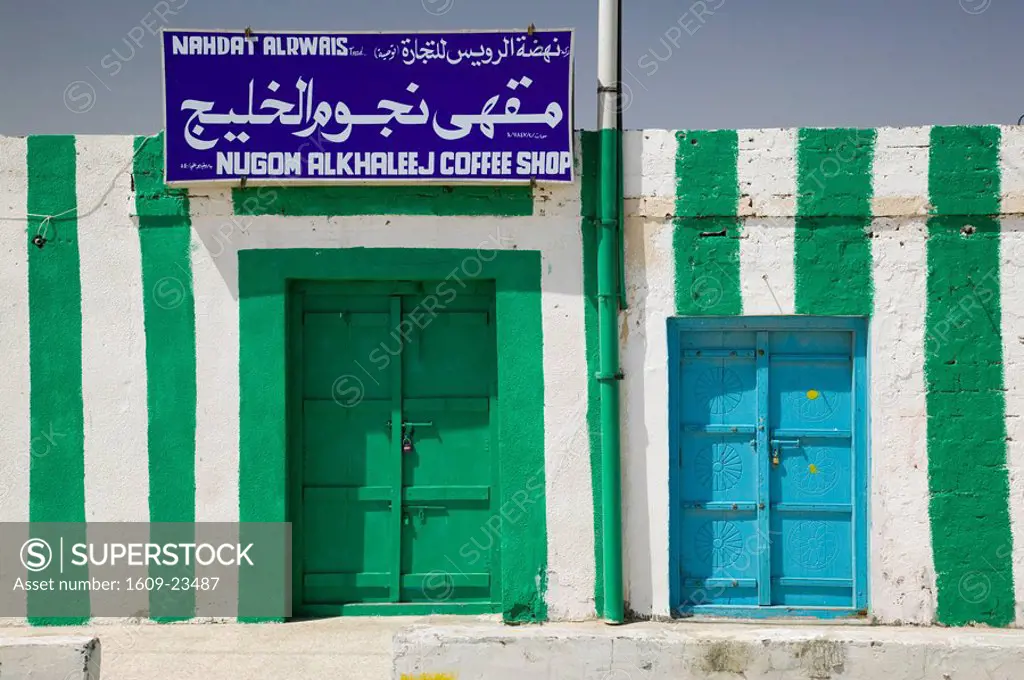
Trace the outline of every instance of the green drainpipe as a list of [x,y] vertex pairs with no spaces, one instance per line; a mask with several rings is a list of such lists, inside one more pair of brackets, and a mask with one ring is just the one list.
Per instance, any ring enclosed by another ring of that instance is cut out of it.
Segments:
[[620,0],[600,0],[598,23],[598,105],[600,153],[597,252],[598,315],[599,335],[599,383],[600,387],[602,452],[602,523],[604,576],[604,619],[609,623],[621,623],[624,618],[622,563],[622,541],[619,382],[622,378],[619,361],[619,336],[618,329],[620,262],[619,228],[622,211],[620,184],[621,144],[620,80],[619,76]]

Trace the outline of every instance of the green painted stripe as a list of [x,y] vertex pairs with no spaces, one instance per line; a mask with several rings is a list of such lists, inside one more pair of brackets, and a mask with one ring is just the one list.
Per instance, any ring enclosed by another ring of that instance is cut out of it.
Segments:
[[873,292],[870,235],[872,184],[872,169],[876,131],[871,129],[801,129],[799,134],[797,183],[798,189],[794,252],[795,284],[795,306],[798,314],[834,315],[869,315],[872,310]]
[[263,187],[232,190],[235,214],[246,215],[326,216],[382,215],[421,215],[454,216],[489,215],[500,216],[529,216],[533,214],[533,199],[531,186],[446,186],[422,185],[406,186]]
[[736,130],[714,131],[681,131],[677,133],[676,177],[677,184],[673,242],[676,270],[676,308],[679,315],[736,315],[742,312],[740,278],[739,240],[741,224],[737,216],[739,193],[737,165],[738,159],[738,139]]
[[600,134],[592,131],[583,131],[580,138],[581,152],[581,221],[584,309],[585,349],[588,379],[587,412],[586,417],[589,436],[593,502],[595,577],[595,608],[599,617],[604,611],[604,583],[602,509],[602,441],[600,427],[600,406],[599,383],[595,377],[599,372],[599,337],[598,330],[596,241],[600,147]]
[[925,373],[926,383],[928,466],[932,541],[937,581],[938,621],[949,626],[976,622],[1005,627],[1014,621],[1011,526],[1009,517],[1000,297],[1000,221],[979,215],[997,215],[1000,207],[999,129],[995,127],[937,127],[932,130],[929,173],[930,199],[937,215],[929,220]]
[[[496,253],[498,261],[507,273],[499,279],[496,295],[498,319],[514,320],[510,323],[499,322],[497,327],[498,377],[502,392],[499,396],[505,403],[499,409],[499,445],[502,452],[502,499],[510,498],[520,489],[536,500],[520,524],[506,528],[506,547],[502,552],[502,608],[504,620],[510,622],[538,622],[547,620],[548,560],[547,548],[544,404],[545,379],[543,365],[542,263],[540,251],[514,252]],[[505,459],[505,451],[515,451],[515,461]]]
[[[74,136],[30,136],[27,141],[27,168],[28,174],[27,213],[46,216],[69,212],[49,221],[29,216],[27,230],[30,357],[30,422],[32,437],[30,465],[30,522],[85,522],[84,445],[84,424],[82,386],[82,317],[76,193],[76,153]],[[88,621],[90,611],[89,592],[33,592],[28,592],[28,618],[31,625],[76,625]],[[32,536],[43,539],[56,549],[60,539],[85,541],[85,524],[62,531],[56,526],[32,526]],[[62,578],[88,579],[88,568],[68,567]],[[30,242],[38,234],[47,240],[43,248],[38,248]]]
[[938,126],[931,129],[929,177],[929,195],[934,214],[940,216],[969,215],[998,215],[1000,210],[1000,194],[1001,178],[999,165],[1000,129],[993,126],[965,126],[942,127]]
[[[241,251],[239,255],[239,353],[240,411],[239,519],[243,523],[288,521],[286,502],[286,485],[287,455],[302,455],[287,446],[288,428],[301,426],[293,420],[289,425],[286,405],[287,287],[278,274],[274,255],[292,251]],[[262,580],[243,571],[239,576],[239,621],[249,623],[284,621],[277,617],[259,616]],[[301,549],[301,535],[293,539],[293,549]]]
[[[146,346],[149,472],[149,503],[152,541],[161,542],[187,542],[195,539],[192,524],[177,525],[163,523],[193,523],[195,519],[196,348],[190,250],[191,226],[187,194],[184,190],[170,189],[163,182],[163,145],[161,137],[135,139],[134,180],[136,195],[135,208],[139,219]],[[152,591],[150,598],[150,615],[156,620],[175,620],[194,616],[195,593],[187,591]],[[194,569],[179,567],[151,567],[151,575],[166,578],[192,576]]]

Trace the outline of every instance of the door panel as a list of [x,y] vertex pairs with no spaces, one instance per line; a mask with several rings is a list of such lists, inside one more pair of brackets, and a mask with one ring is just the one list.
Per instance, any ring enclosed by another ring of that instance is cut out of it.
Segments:
[[296,498],[292,505],[298,554],[299,606],[334,606],[342,614],[346,605],[373,603],[425,603],[490,602],[499,600],[498,561],[501,525],[493,519],[497,485],[492,408],[496,385],[496,363],[493,288],[475,283],[446,305],[427,303],[429,284],[378,282],[346,285],[302,284],[294,297],[299,322],[294,390],[300,395],[292,467]]
[[[676,455],[673,555],[679,567],[674,593],[681,608],[713,611],[722,605],[769,608],[851,608],[863,606],[866,579],[863,510],[864,451],[855,451],[856,429],[865,427],[856,397],[856,362],[863,359],[863,334],[858,341],[858,320],[836,321],[844,330],[821,329],[821,324],[775,318],[759,329],[751,319],[723,322],[723,326],[742,325],[744,330],[709,330],[714,321],[678,320],[676,329],[670,321],[670,351],[679,371],[670,388]],[[786,330],[786,324],[811,327]]]
[[303,314],[302,427],[301,503],[302,599],[309,603],[388,601],[387,575],[391,570],[386,539],[391,513],[389,498],[395,479],[380,462],[388,459],[391,436],[385,425],[391,410],[387,367],[374,382],[358,366],[379,343],[387,341],[390,331],[386,300],[372,297],[327,298],[319,297],[309,307],[334,307],[332,312],[316,311]]
[[407,399],[404,411],[409,422],[431,422],[429,427],[414,427],[412,451],[403,456],[404,480],[402,574],[412,577],[408,588],[403,587],[403,599],[410,601],[486,600],[490,598],[490,575],[493,569],[492,556],[500,539],[500,515],[491,523],[492,464],[488,403],[486,399]]
[[[457,299],[458,307],[436,312],[435,316],[422,319],[423,328],[414,325],[403,359],[406,397],[413,398],[465,397],[467,396],[489,398],[495,374],[495,338],[493,322],[487,298],[474,297],[470,299]],[[415,312],[417,300],[411,299],[404,303],[407,315]],[[471,306],[473,302],[484,308],[474,310]]]
[[303,482],[306,488],[332,486],[352,488],[374,487],[383,491],[390,486],[391,478],[386,468],[378,463],[386,456],[391,444],[390,433],[385,425],[391,414],[388,401],[367,399],[354,408],[346,408],[332,401],[307,400],[304,415],[305,436],[304,441]]
[[754,334],[706,333],[686,338],[682,349],[681,384],[684,398],[679,433],[686,456],[683,460],[680,537],[684,545],[681,564],[683,601],[695,604],[758,604],[759,565],[749,554],[758,546],[758,473],[755,432],[757,413],[756,339]]
[[770,333],[769,423],[780,463],[772,465],[771,528],[778,539],[772,549],[773,604],[853,607],[853,498],[852,431],[853,405],[852,334],[795,331]]
[[833,438],[819,438],[806,436],[800,438],[800,445],[795,447],[781,447],[780,462],[771,477],[771,497],[773,503],[794,504],[840,504],[849,508],[852,502],[852,463],[849,443],[845,439]]
[[[416,325],[403,356],[403,412],[410,423],[412,449],[403,455],[403,483],[405,487],[402,530],[402,599],[409,601],[486,601],[498,598],[497,589],[492,589],[491,574],[495,573],[502,519],[492,501],[496,481],[491,428],[491,398],[496,382],[495,332],[492,297],[468,294],[459,296],[434,316]],[[409,297],[402,304],[407,318],[423,308],[423,298]]]
[[[388,377],[389,366],[383,361],[389,357],[384,348],[393,349],[398,346],[393,339],[386,298],[354,299],[348,304],[346,298],[338,298],[337,309],[331,312],[312,312],[303,315],[303,393],[306,398],[332,400],[336,397],[347,406],[353,403],[355,395],[349,396],[349,390],[358,386],[363,400],[391,399]],[[358,307],[379,307],[379,312],[358,311]],[[370,358],[379,356],[379,360],[375,363]]]
[[849,513],[817,512],[777,512],[772,512],[772,532],[777,539],[772,546],[772,604],[812,606],[852,607],[852,548],[853,538]]

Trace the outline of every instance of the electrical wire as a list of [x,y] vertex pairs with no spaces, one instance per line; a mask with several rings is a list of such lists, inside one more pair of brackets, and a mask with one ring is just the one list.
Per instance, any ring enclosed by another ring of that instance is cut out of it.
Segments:
[[[135,159],[151,140],[158,138],[159,132],[152,135],[145,135],[143,141],[134,152],[129,160],[119,170],[94,206],[84,213],[79,213],[78,218],[85,218],[97,211],[116,186],[117,182],[126,172],[133,163]],[[77,210],[77,205],[65,210],[51,215],[28,213],[23,217],[10,217],[0,216],[0,221],[8,221],[27,222],[33,219],[41,219],[36,235],[44,238],[46,227],[51,222]]]

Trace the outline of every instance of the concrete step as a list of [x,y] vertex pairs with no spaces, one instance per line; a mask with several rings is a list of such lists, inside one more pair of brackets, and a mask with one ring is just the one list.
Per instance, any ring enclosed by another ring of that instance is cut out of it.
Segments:
[[882,627],[840,624],[755,624],[682,622],[674,623],[643,623],[614,627],[597,623],[512,627],[497,624],[415,625],[395,633],[393,680],[571,680],[923,680],[1019,680],[1024,677],[1024,630]]
[[[0,637],[31,642],[56,635],[98,637],[102,647],[101,680],[252,680],[262,678],[278,680],[306,680],[314,678],[329,678],[333,680],[386,680],[390,675],[392,664],[392,636],[397,630],[415,623],[450,623],[457,620],[445,617],[350,617],[278,624],[200,623],[190,622],[163,624],[99,619],[87,626],[43,628],[20,625],[0,625]],[[0,673],[2,680],[8,680],[6,665]]]
[[0,628],[0,677],[4,680],[100,680],[100,646],[97,638],[88,636],[51,635],[27,637],[14,636],[8,637],[3,635],[4,630]]
[[[718,622],[639,623],[616,627],[593,623],[508,627],[493,619],[442,617],[357,618],[353,617],[278,624],[155,624],[151,622],[99,622],[83,627],[51,628],[0,625],[0,638],[10,649],[64,645],[79,672],[86,667],[82,651],[96,637],[101,641],[101,680],[149,680],[172,676],[177,680],[248,680],[253,678],[359,680],[466,680],[485,679],[660,680],[804,680],[1018,680],[1024,677],[1024,630],[917,628],[838,624],[769,623],[745,624]],[[13,667],[0,650],[0,678],[19,678]],[[55,680],[95,680],[96,676],[65,674]]]

